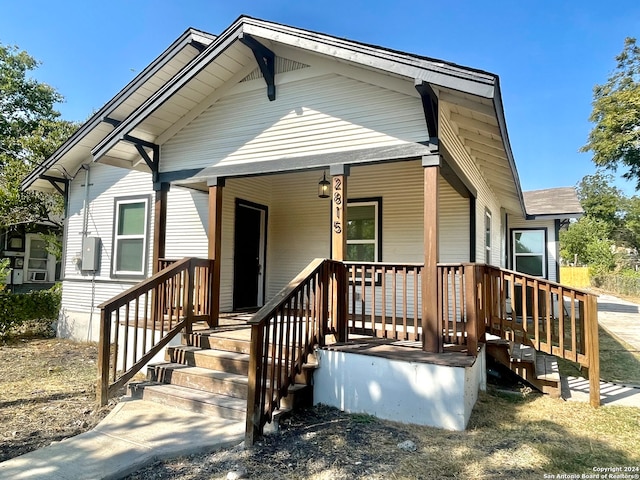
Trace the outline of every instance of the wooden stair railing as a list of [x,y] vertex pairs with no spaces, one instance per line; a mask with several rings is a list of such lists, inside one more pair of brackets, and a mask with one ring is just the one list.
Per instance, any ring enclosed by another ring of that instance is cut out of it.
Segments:
[[579,364],[587,371],[590,382],[590,403],[595,407],[600,405],[598,323],[596,296],[591,293],[532,276],[491,266],[478,265],[477,273],[478,309],[481,320],[485,325],[486,331],[506,340],[530,346],[539,351],[557,356]]
[[302,272],[256,313],[248,323],[251,327],[251,336],[245,445],[252,445],[279,406],[282,398],[287,395],[289,387],[295,382],[296,375],[302,372],[303,366],[317,345],[324,346],[327,335],[334,335],[338,341],[345,341],[347,336],[346,312],[346,268],[341,262],[323,259],[315,259]]
[[98,376],[97,401],[102,406],[159,352],[165,346],[184,329],[186,334],[190,333],[193,322],[201,319],[210,320],[212,260],[192,258],[185,258],[177,261],[167,261],[166,267],[152,276],[113,298],[99,305],[101,312],[100,334],[98,356]]

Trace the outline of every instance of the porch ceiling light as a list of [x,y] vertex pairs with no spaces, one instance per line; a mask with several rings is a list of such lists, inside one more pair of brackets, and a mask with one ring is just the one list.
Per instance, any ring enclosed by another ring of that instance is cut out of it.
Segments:
[[329,198],[330,184],[330,183],[326,178],[326,172],[323,172],[323,178],[319,181],[318,186],[318,197],[321,198]]

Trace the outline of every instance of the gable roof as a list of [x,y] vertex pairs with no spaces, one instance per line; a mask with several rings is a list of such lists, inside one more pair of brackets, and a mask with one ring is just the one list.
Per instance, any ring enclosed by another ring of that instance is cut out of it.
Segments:
[[577,196],[577,193],[574,187],[561,187],[555,188],[523,192],[527,218],[531,218],[540,219],[544,218],[553,219],[579,218],[584,212]]
[[33,188],[43,190],[53,190],[48,181],[40,179],[41,175],[46,174],[51,178],[67,179],[73,176],[81,164],[92,160],[91,149],[111,131],[111,126],[103,120],[108,119],[122,119],[137,108],[164,84],[162,76],[171,76],[186,65],[214,40],[216,36],[190,27],[110,100],[86,121],[47,159],[35,168],[23,181],[21,185],[23,189]]
[[[226,88],[246,77],[256,67],[256,61],[250,49],[242,41],[250,36],[267,47],[296,49],[308,54],[408,81],[415,85],[426,83],[434,87],[443,106],[447,104],[447,123],[461,140],[464,155],[468,155],[481,171],[508,211],[524,213],[524,203],[518,175],[509,140],[501,97],[498,77],[494,74],[444,61],[398,51],[248,17],[242,15],[217,37],[211,37],[211,42],[182,69],[176,72],[152,94],[148,95],[127,115],[114,118],[110,124],[101,123],[108,114],[94,115],[87,129],[100,131],[85,142],[94,160],[143,170],[147,169],[145,162],[140,162],[139,150],[133,145],[122,140],[135,137],[148,145],[160,145],[174,134],[180,126],[193,119],[219,97]],[[31,186],[36,178],[68,155],[61,149],[23,183],[24,188]]]

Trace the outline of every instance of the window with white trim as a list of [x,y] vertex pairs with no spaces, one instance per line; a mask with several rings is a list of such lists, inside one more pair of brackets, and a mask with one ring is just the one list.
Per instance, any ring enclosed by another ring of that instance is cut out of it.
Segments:
[[490,265],[492,262],[492,254],[491,250],[492,234],[492,216],[490,211],[486,210],[485,213],[485,264]]
[[146,272],[148,240],[149,197],[136,197],[134,198],[116,199],[115,208],[115,222],[113,244],[113,260],[112,273],[117,276],[144,276]]
[[379,231],[380,227],[379,220],[380,200],[366,200],[368,201],[349,200],[347,208],[347,243],[346,260],[351,261],[374,262],[379,261],[380,249],[380,235]]
[[546,278],[547,272],[546,237],[546,232],[543,228],[539,230],[533,229],[512,230],[513,250],[513,267],[516,271],[534,276]]

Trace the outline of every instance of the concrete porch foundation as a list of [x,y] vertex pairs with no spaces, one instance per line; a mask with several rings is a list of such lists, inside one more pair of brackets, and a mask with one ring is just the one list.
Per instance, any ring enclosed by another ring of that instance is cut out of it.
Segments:
[[481,345],[477,358],[457,352],[437,354],[427,354],[416,348],[400,345],[410,342],[387,342],[373,346],[369,343],[355,343],[339,344],[317,351],[319,366],[314,374],[314,402],[336,407],[350,413],[365,413],[384,419],[459,431],[465,429],[478,396],[478,391],[486,389],[486,370],[485,347]]

